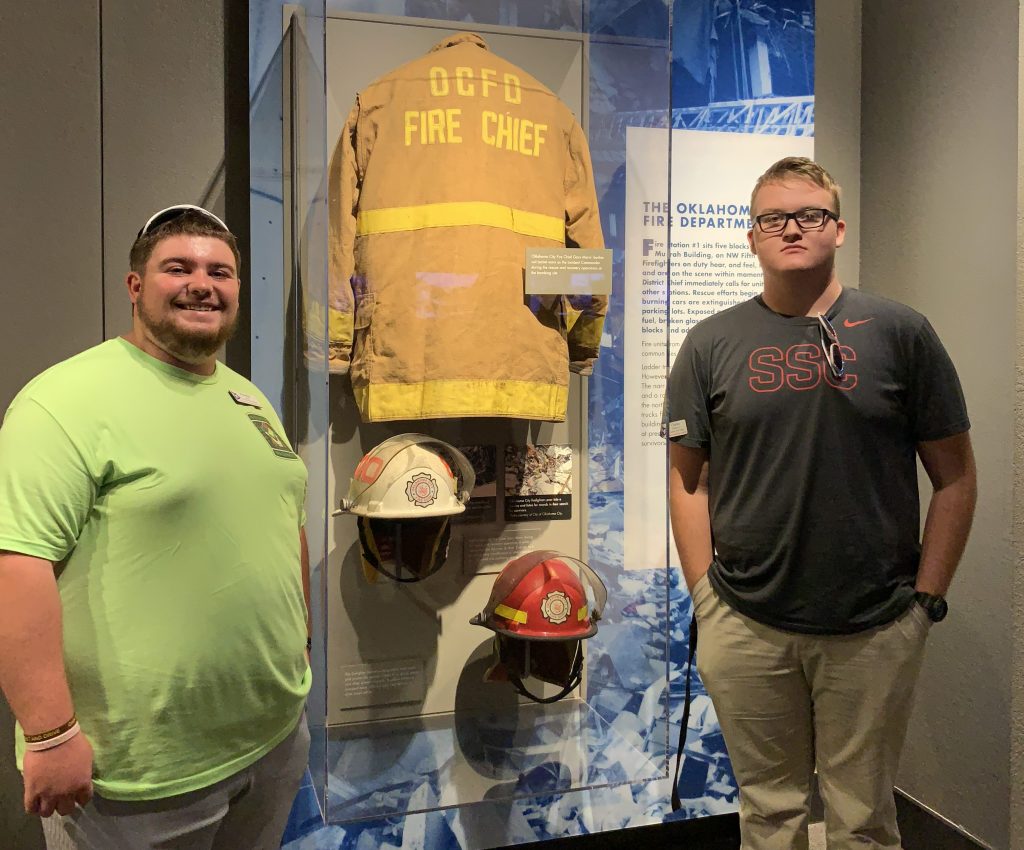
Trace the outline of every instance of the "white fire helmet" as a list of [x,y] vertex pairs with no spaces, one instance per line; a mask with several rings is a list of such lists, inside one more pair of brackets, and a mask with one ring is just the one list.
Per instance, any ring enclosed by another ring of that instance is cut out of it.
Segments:
[[400,434],[374,447],[362,458],[353,475],[348,494],[335,514],[350,513],[356,516],[364,576],[373,583],[380,574],[402,583],[421,581],[440,569],[447,557],[450,537],[450,516],[464,512],[475,482],[473,467],[462,453],[445,442],[420,434]]
[[[413,519],[455,515],[464,511],[475,482],[475,474],[467,458],[458,450],[444,442],[422,434],[406,433],[390,438],[367,452],[354,471],[347,498],[342,499],[340,513],[382,519]],[[457,468],[454,472],[449,462],[454,462]]]

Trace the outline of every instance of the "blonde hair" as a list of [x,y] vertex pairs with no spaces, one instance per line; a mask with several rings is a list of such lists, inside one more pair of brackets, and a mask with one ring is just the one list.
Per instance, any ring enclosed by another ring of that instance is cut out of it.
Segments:
[[840,187],[828,172],[814,161],[805,157],[786,157],[774,163],[759,177],[752,191],[750,208],[752,217],[754,213],[754,203],[757,193],[765,184],[783,182],[791,178],[805,179],[830,192],[833,199],[834,213],[840,215]]

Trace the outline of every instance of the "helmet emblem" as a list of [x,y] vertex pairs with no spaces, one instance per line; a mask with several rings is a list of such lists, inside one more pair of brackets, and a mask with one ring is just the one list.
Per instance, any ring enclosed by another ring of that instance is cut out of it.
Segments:
[[568,619],[571,608],[571,604],[567,595],[561,591],[554,590],[548,593],[541,602],[541,614],[550,622],[557,625],[563,623]]
[[426,473],[421,472],[413,476],[408,482],[405,490],[408,500],[418,507],[425,508],[431,505],[437,500],[438,492],[438,487],[433,477]]

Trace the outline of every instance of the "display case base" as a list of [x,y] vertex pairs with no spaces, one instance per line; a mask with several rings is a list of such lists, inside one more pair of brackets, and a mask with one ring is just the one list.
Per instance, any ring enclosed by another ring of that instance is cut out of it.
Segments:
[[513,714],[478,711],[400,721],[329,728],[327,746],[327,821],[332,824],[379,818],[400,810],[406,814],[498,800],[511,800],[619,784],[645,782],[665,776],[665,759],[644,752],[584,702],[576,700],[552,705],[517,704]]

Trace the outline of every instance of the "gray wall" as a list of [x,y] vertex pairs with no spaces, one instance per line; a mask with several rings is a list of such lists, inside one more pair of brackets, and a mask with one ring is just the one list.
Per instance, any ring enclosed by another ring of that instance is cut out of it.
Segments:
[[[0,412],[28,379],[50,365],[130,328],[130,312],[123,283],[131,240],[147,216],[157,208],[178,202],[203,203],[223,213],[222,164],[224,153],[224,23],[221,3],[204,0],[158,0],[141,4],[132,0],[44,0],[32,4],[2,2],[0,24],[5,49],[0,52],[0,156],[4,204],[0,204],[0,247],[4,258],[0,323]],[[11,716],[0,698],[0,847],[30,850],[43,847],[38,822],[21,814],[21,781],[13,765]]]
[[837,273],[844,286],[859,287],[861,238],[861,189],[860,185],[861,133],[860,85],[861,77],[861,0],[830,0],[817,3],[815,41],[815,156],[841,185],[841,214],[848,224],[845,242],[837,256]]
[[128,250],[134,236],[149,215],[157,209],[177,203],[196,203],[224,216],[223,167],[225,144],[224,103],[224,28],[222,3],[208,0],[102,0],[103,184],[105,331],[108,338],[128,331],[132,322],[124,284]]
[[4,203],[0,204],[0,239],[4,240],[3,309],[0,313],[0,410],[5,410],[16,390],[40,369],[101,340],[103,313],[100,280],[102,268],[101,173],[98,3],[53,4],[5,4],[0,15],[0,29],[4,34],[4,49],[0,53],[0,142]]
[[1015,322],[1017,304],[1016,245],[1018,132],[1018,0],[900,0],[863,0],[861,288],[900,300],[927,314],[958,366],[967,397],[981,485],[977,516],[968,549],[950,595],[949,619],[932,630],[898,784],[906,793],[995,848],[1009,848],[1012,647],[1022,637],[1011,608],[1015,554],[1013,531],[1015,358],[1019,356]]

